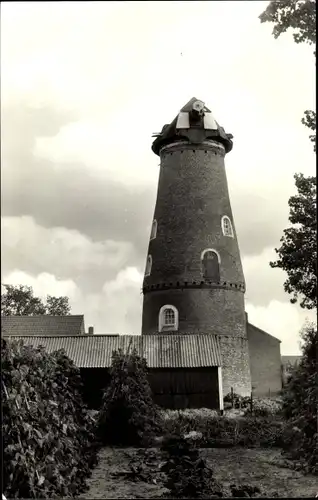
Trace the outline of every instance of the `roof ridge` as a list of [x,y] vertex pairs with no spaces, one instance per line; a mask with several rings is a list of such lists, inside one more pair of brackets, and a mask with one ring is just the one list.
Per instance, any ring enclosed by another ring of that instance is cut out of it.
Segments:
[[39,318],[75,318],[84,317],[84,314],[78,315],[50,315],[45,314],[41,315],[1,315],[1,319],[20,318],[32,318],[30,319]]
[[282,341],[278,338],[270,334],[264,330],[254,325],[248,321],[247,325],[249,325],[258,330],[259,332],[269,336],[273,338],[281,343]]

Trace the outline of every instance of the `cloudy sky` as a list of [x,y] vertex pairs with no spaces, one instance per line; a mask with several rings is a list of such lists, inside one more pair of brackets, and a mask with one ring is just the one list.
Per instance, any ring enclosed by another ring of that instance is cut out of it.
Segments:
[[284,272],[268,267],[288,219],[288,199],[294,192],[293,173],[298,172],[313,176],[315,160],[307,130],[301,123],[303,111],[315,107],[315,65],[311,46],[296,45],[288,32],[276,41],[271,34],[272,26],[261,24],[258,18],[269,2],[170,2],[119,2],[3,3],[1,24],[2,216],[2,283],[32,285],[37,295],[69,295],[73,314],[84,314],[86,326],[93,325],[96,333],[140,333],[142,296],[140,292],[157,187],[159,158],[151,152],[152,135],[173,119],[181,107],[193,96],[205,101],[220,124],[234,136],[234,149],[226,158],[227,175],[247,285],[246,306],[250,321],[282,340],[282,354],[298,354],[299,329],[310,313],[290,304],[288,295],[283,292]]

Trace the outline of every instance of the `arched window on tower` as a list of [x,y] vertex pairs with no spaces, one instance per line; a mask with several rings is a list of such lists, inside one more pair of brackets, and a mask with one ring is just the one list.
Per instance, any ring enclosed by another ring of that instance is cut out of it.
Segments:
[[158,220],[154,219],[152,225],[150,239],[151,240],[156,238],[157,230],[157,221]]
[[159,312],[159,334],[160,332],[171,331],[177,331],[178,329],[178,311],[176,307],[172,305],[165,305],[163,306],[162,306]]
[[215,250],[211,249],[207,249],[202,252],[201,257],[202,273],[204,278],[212,280],[216,282],[220,282],[220,256]]
[[227,216],[223,216],[221,222],[223,235],[226,236],[230,237],[234,237],[232,225],[230,218]]
[[152,259],[151,255],[148,255],[146,265],[145,276],[149,276],[151,272],[152,264]]

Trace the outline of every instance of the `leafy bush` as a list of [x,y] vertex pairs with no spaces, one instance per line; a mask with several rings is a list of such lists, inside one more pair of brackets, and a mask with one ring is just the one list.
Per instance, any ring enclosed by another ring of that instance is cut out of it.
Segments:
[[282,391],[283,405],[283,411],[287,421],[284,433],[284,449],[288,457],[299,462],[306,471],[318,474],[318,443],[317,420],[317,388],[318,384],[317,367],[318,338],[317,333],[317,327],[311,324],[307,324],[302,332],[302,336],[304,343],[302,349],[303,355],[298,367],[294,370],[290,379]]
[[166,460],[162,469],[166,474],[167,479],[164,485],[170,490],[170,497],[175,498],[202,498],[223,497],[222,487],[213,477],[213,472],[204,459],[200,458],[199,451],[195,446],[193,440],[178,433],[173,435],[168,436],[164,441],[161,449]]
[[244,409],[248,407],[250,405],[251,399],[248,395],[244,397],[238,394],[234,393],[233,394],[229,393],[224,397],[225,408],[226,407],[231,407],[233,403],[233,408],[237,409],[240,408]]
[[181,434],[185,435],[195,431],[203,436],[199,440],[199,447],[232,447],[236,446],[257,447],[269,447],[280,446],[282,441],[283,423],[277,419],[251,416],[242,418],[229,418],[217,416],[199,416],[189,415],[179,412],[178,418],[166,418],[165,423],[165,435]]
[[253,398],[252,411],[249,403],[245,412],[245,415],[253,414],[255,416],[263,417],[268,417],[273,416],[273,417],[281,415],[282,411],[282,402],[277,399],[275,400],[267,398]]
[[162,410],[162,416],[164,420],[178,419],[180,415],[186,418],[192,419],[208,417],[215,417],[219,415],[218,411],[206,408],[201,408],[199,409],[191,409],[177,410],[165,409],[167,410]]
[[100,411],[98,420],[99,436],[104,444],[139,446],[151,444],[156,436],[162,431],[162,415],[160,409],[153,402],[151,391],[147,377],[147,368],[146,361],[138,356],[135,350],[131,355],[125,354],[120,350],[113,353],[112,364],[110,372],[111,380],[103,395],[103,403]]
[[40,498],[49,498],[53,496],[73,496],[85,490],[85,479],[89,476],[91,467],[96,463],[97,447],[94,424],[83,403],[80,390],[81,384],[79,371],[61,350],[49,355],[43,348],[34,349],[30,346],[24,346],[22,341],[6,341],[2,338],[2,380],[1,393],[3,405],[4,491],[6,497]]
[[[223,485],[214,478],[213,471],[209,466],[206,460],[200,457],[199,446],[197,439],[199,434],[194,432],[187,435],[183,435],[178,432],[174,434],[166,437],[161,448],[163,456],[166,460],[162,468],[166,475],[165,487],[169,490],[169,498],[209,498],[232,497],[256,497],[265,496],[258,487],[247,484],[231,484],[230,487]],[[271,496],[279,496],[275,494]]]

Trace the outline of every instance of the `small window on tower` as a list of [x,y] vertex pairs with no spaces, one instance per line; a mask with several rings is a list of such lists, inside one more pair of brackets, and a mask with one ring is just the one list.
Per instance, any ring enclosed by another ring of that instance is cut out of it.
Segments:
[[151,272],[152,264],[152,259],[151,255],[148,255],[147,260],[145,274],[145,276],[149,276]]
[[222,219],[221,223],[222,227],[223,235],[226,236],[230,237],[234,237],[232,225],[230,218],[226,216],[223,216]]
[[156,238],[157,230],[157,223],[156,219],[154,219],[152,225],[150,239],[151,240]]
[[166,305],[162,307],[161,308],[159,314],[159,332],[170,331],[177,331],[178,329],[178,310],[172,305]]
[[202,252],[201,258],[202,268],[202,274],[205,279],[209,279],[215,282],[220,282],[220,256],[215,250],[211,249],[207,249]]

